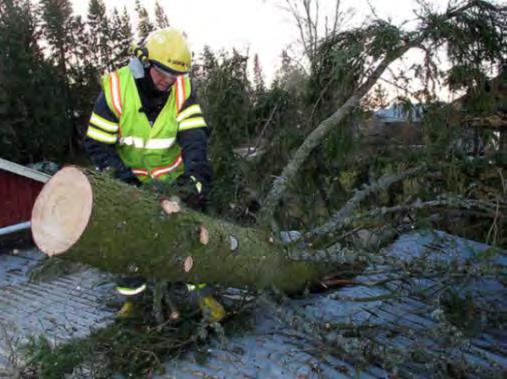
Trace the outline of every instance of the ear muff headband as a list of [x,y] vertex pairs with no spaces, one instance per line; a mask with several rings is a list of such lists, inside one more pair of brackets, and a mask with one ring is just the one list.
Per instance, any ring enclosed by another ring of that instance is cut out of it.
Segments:
[[147,61],[148,57],[148,51],[146,47],[136,47],[134,51],[134,55],[142,61]]

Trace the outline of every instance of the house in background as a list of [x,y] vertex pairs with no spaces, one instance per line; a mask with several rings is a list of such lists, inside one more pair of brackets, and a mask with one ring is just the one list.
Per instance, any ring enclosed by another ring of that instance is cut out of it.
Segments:
[[411,145],[420,145],[422,142],[422,135],[421,124],[423,116],[423,106],[420,104],[412,105],[409,110],[404,104],[394,103],[386,108],[382,108],[377,110],[370,119],[365,122],[361,127],[361,132],[363,136],[371,140],[380,143],[389,143]]
[[2,236],[30,228],[31,211],[35,201],[44,184],[49,180],[50,176],[39,171],[0,158],[0,236]]
[[[472,88],[464,95],[448,104],[451,108],[449,124],[454,127],[459,126],[459,136],[455,136],[454,148],[459,151],[469,156],[479,156],[488,151],[504,154],[507,149],[507,66],[504,66],[496,77],[486,81],[476,88]],[[371,117],[360,126],[360,133],[374,144],[382,145],[386,144],[418,146],[423,144],[423,132],[422,123],[424,115],[424,108],[422,104],[405,104],[401,102],[396,102],[387,107],[376,110]],[[442,107],[447,105],[441,102]]]

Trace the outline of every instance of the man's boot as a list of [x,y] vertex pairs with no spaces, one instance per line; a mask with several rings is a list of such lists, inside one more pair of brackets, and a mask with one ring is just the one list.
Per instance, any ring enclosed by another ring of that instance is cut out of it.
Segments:
[[142,293],[146,290],[146,284],[145,279],[138,277],[124,277],[117,280],[116,290],[119,294],[124,296],[126,298],[123,304],[121,309],[117,312],[116,317],[120,319],[130,318],[135,310],[135,303],[139,298]]
[[195,297],[197,299],[197,303],[202,313],[203,319],[205,322],[210,323],[220,322],[225,316],[226,312],[223,306],[216,300],[212,294],[213,290],[211,287],[205,284],[201,284],[195,285],[191,284],[187,284],[187,288],[192,297]]
[[121,308],[116,314],[116,318],[120,319],[124,319],[128,318],[132,315],[135,308],[134,306],[134,302],[130,300],[126,300],[123,304]]

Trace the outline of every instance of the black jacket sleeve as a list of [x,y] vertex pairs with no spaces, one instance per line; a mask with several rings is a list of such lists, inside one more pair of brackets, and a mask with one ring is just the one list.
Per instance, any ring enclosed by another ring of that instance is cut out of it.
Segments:
[[205,195],[210,191],[212,180],[212,168],[208,158],[208,128],[197,100],[197,92],[195,87],[191,84],[191,92],[180,110],[180,114],[187,114],[180,122],[177,140],[182,150],[182,157],[184,162],[185,170],[181,181],[185,181],[192,176],[203,184],[204,193]]
[[203,184],[205,192],[208,193],[212,182],[212,169],[207,157],[208,135],[206,128],[197,128],[179,132],[177,136],[177,140],[182,150],[182,156],[185,168],[185,171],[182,179],[185,180],[193,176]]

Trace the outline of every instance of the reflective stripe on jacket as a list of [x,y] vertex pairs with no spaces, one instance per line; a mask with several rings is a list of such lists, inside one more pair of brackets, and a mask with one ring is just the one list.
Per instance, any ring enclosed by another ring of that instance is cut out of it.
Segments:
[[[190,107],[180,112],[191,92],[190,81],[187,76],[179,76],[171,88],[169,97],[152,126],[145,113],[141,112],[142,105],[134,78],[129,67],[125,66],[117,71],[104,76],[102,80],[103,89],[109,109],[115,114],[119,121],[117,134],[116,149],[121,159],[134,173],[143,182],[155,178],[162,180],[173,180],[183,173],[184,167],[180,148],[176,141],[178,130],[184,130],[192,127],[190,121],[198,127],[206,126],[204,119],[197,117],[202,116],[199,105],[190,111]],[[112,131],[113,125],[107,125]]]

